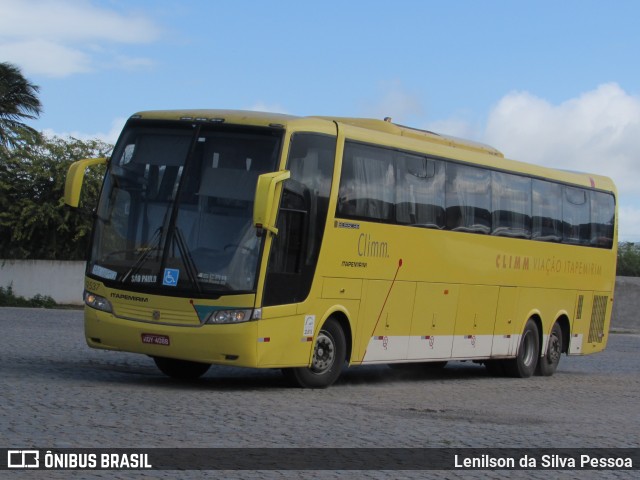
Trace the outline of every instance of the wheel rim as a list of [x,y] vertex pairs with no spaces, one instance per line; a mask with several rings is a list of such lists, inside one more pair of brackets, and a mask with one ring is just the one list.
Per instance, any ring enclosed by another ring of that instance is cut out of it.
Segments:
[[335,344],[332,336],[325,331],[321,331],[318,337],[315,345],[311,369],[315,374],[321,374],[330,370],[335,360],[336,351]]
[[561,354],[561,346],[559,337],[554,333],[550,337],[550,343],[548,349],[548,362],[551,364],[557,363],[559,361]]
[[535,341],[532,331],[527,331],[524,338],[523,342],[523,346],[524,352],[522,359],[524,365],[531,365],[534,359]]

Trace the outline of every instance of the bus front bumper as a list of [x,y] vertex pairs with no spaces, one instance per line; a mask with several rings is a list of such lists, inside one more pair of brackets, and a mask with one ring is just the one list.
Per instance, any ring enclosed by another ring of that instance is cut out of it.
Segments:
[[177,326],[130,320],[116,317],[112,314],[85,307],[84,324],[87,344],[93,348],[121,351],[207,363],[248,367],[257,367],[257,321],[252,321],[236,324],[187,326]]

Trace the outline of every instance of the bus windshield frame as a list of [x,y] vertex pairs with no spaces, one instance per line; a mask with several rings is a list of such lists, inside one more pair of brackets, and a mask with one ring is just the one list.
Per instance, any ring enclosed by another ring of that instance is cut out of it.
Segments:
[[280,129],[177,122],[130,120],[116,145],[107,171],[95,220],[92,248],[86,274],[103,282],[109,287],[170,296],[217,297],[222,295],[254,293],[257,285],[257,273],[265,239],[258,236],[252,222],[252,213],[258,175],[276,170],[281,154],[284,130]]

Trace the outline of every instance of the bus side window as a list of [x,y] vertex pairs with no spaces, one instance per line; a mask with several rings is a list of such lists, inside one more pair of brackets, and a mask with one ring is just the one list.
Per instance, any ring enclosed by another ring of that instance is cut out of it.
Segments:
[[406,224],[429,228],[444,229],[444,197],[445,169],[442,161],[404,153],[399,155],[396,161],[397,171],[396,200],[395,208],[396,212],[396,221],[401,224]]
[[589,192],[583,189],[565,186],[563,200],[563,243],[583,245],[589,245],[591,240],[590,229],[590,211]]
[[562,186],[557,184],[546,181],[534,179],[532,183],[532,238],[536,240],[543,241],[559,242],[562,241]]
[[337,212],[340,216],[377,221],[388,222],[392,221],[395,202],[395,173],[393,163],[393,152],[386,149],[346,142],[345,146]]
[[455,231],[486,234],[491,232],[491,196],[490,192],[491,186],[491,175],[490,171],[480,168],[457,164],[452,162],[447,164],[446,171],[446,223],[448,229]]
[[505,236],[517,238],[531,238],[531,179],[516,175],[492,171],[492,208],[493,224],[492,235]]
[[611,248],[613,244],[614,216],[615,216],[615,204],[613,195],[601,192],[591,192],[591,234],[590,245],[602,248]]

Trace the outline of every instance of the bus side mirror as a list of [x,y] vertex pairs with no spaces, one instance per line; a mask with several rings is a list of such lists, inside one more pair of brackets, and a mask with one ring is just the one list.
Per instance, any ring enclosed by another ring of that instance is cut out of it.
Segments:
[[276,197],[276,189],[277,185],[290,178],[290,172],[286,170],[268,173],[260,175],[257,182],[253,214],[253,221],[254,225],[259,231],[264,229],[277,235],[278,230],[275,226],[274,202]]
[[64,194],[64,202],[71,207],[77,207],[79,203],[80,195],[86,168],[95,165],[106,164],[108,159],[105,157],[100,158],[85,159],[74,162],[69,168],[66,179]]

